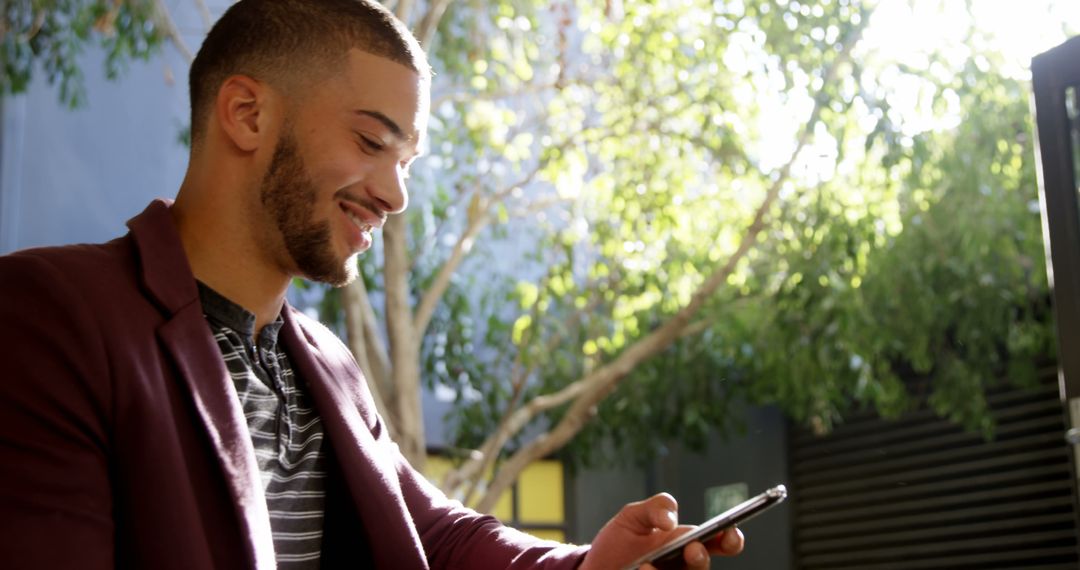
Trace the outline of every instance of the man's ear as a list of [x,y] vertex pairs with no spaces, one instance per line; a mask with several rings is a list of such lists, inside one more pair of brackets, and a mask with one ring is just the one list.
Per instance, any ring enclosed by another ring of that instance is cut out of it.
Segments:
[[245,75],[234,75],[225,79],[218,91],[215,103],[216,120],[226,136],[240,151],[251,152],[256,150],[269,135],[269,126],[271,121],[270,102],[273,97],[270,86]]

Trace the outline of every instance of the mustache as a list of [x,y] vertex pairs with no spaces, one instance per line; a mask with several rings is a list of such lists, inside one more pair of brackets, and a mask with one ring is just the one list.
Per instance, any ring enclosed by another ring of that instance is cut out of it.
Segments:
[[389,215],[387,210],[365,196],[358,196],[346,191],[340,191],[337,195],[338,199],[360,206],[378,217],[382,223],[385,223]]

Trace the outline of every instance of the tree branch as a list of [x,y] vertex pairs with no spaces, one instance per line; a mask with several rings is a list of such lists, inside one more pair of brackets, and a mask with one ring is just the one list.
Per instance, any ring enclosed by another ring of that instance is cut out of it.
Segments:
[[[714,317],[704,318],[687,325],[678,335],[679,339],[688,338],[704,332],[717,323],[717,319]],[[752,297],[748,295],[739,295],[728,305],[738,305]]]
[[444,15],[449,5],[451,0],[432,0],[428,8],[417,27],[415,35],[419,42],[425,49],[429,49],[432,40],[440,22]]
[[394,10],[395,15],[399,20],[407,25],[410,17],[414,1],[415,0],[397,0]]
[[398,443],[405,457],[418,469],[422,469],[426,456],[419,380],[420,374],[419,350],[421,339],[413,325],[408,277],[409,259],[407,248],[408,225],[403,215],[390,216],[383,228],[384,244],[384,268],[386,319],[390,351],[390,373],[395,393],[395,404],[399,434]]
[[[547,164],[548,160],[540,160],[532,170],[520,180],[496,192],[489,198],[482,197],[477,189],[472,196],[467,213],[466,229],[456,242],[447,261],[443,264],[428,290],[423,293],[414,318],[413,327],[417,334],[423,334],[429,324],[435,309],[448,288],[453,274],[460,265],[471,248],[478,233],[494,219],[491,210],[492,206],[506,199],[516,189],[531,183],[539,173]],[[567,139],[557,148],[562,149],[569,145],[572,139]]]
[[556,197],[549,197],[531,202],[526,206],[512,211],[508,213],[510,218],[520,218],[535,214],[552,206],[574,201],[570,198]]
[[[439,239],[448,223],[448,217],[440,221],[430,237],[425,239],[422,244],[414,247],[414,258],[411,270],[415,270],[419,262]],[[510,195],[514,189],[521,187],[535,179],[539,172],[547,163],[543,162],[536,167],[529,175],[516,183],[505,186],[503,190],[493,193],[495,203]],[[536,212],[539,208],[531,206],[508,212],[510,218],[526,216]],[[467,195],[470,199],[474,195],[458,191],[458,197],[453,201],[452,208],[458,208]],[[552,198],[537,202],[541,209],[564,200],[560,198]],[[570,139],[555,147],[560,150],[565,149],[574,139]],[[582,135],[591,130],[595,130],[595,126],[583,129],[577,134]]]
[[[528,379],[536,369],[535,359],[527,366],[522,366],[526,351],[524,347],[528,345],[536,328],[531,327],[525,332],[529,335],[523,338],[511,369],[512,381],[512,391],[510,399],[494,433],[505,433],[512,414],[518,406]],[[599,302],[599,298],[594,295],[586,307],[576,310],[567,320],[567,327],[557,330],[547,341],[542,354],[549,354],[556,349],[561,342],[565,331],[576,324],[580,323],[583,314],[592,310]],[[469,504],[480,482],[480,477],[467,477],[470,482],[468,489],[462,494],[464,504]],[[484,454],[480,452],[479,472],[483,472],[497,459],[497,453]],[[444,480],[448,483],[452,482],[454,486],[446,485],[443,488],[450,489],[454,488],[463,481],[452,478],[458,475],[456,471],[450,470]],[[539,322],[541,305],[537,302],[532,305],[531,316],[534,322]],[[547,287],[547,277],[541,281],[539,287],[542,291]],[[504,445],[505,441],[492,446],[495,452]]]
[[[445,474],[442,488],[450,492],[469,481],[469,487],[461,495],[461,500],[468,505],[472,494],[479,484],[479,474],[485,472],[498,456],[498,452],[513,435],[525,427],[532,418],[544,411],[567,402],[579,393],[580,386],[574,385],[565,387],[557,393],[535,398],[526,404],[527,410],[516,409],[526,381],[535,369],[534,363],[520,371],[521,353],[520,350],[514,361],[514,369],[520,370],[514,377],[512,397],[500,420],[497,428],[471,456],[473,461]],[[567,320],[567,326],[549,338],[544,351],[547,355],[552,353],[562,341],[563,333],[581,322],[582,316],[593,312],[603,298],[598,295],[593,295],[588,304],[574,312]],[[616,273],[611,273],[605,280],[607,286],[617,279]],[[582,287],[586,290],[596,290],[597,283],[587,283]],[[535,321],[538,314],[538,304],[534,306],[533,316]]]
[[342,303],[345,315],[348,344],[363,372],[378,411],[389,428],[392,437],[397,436],[397,409],[393,407],[394,401],[393,387],[388,376],[389,365],[385,351],[374,325],[374,316],[362,277],[341,289]]
[[[730,276],[739,262],[753,246],[764,226],[765,220],[783,185],[789,177],[793,165],[812,134],[823,108],[827,103],[824,93],[819,91],[812,111],[799,136],[791,156],[774,180],[735,252],[723,266],[714,271],[694,293],[689,303],[658,328],[624,350],[618,357],[567,387],[575,386],[576,399],[555,428],[541,435],[513,454],[499,471],[477,506],[479,511],[490,511],[498,497],[513,484],[526,466],[560,448],[582,429],[595,413],[595,406],[615,389],[619,381],[632,371],[638,364],[667,348],[676,340],[700,308]],[[834,79],[840,65],[847,61],[869,18],[866,13],[824,75],[823,88]]]
[[[30,29],[24,33],[17,36],[17,43],[28,43],[39,33],[42,28],[46,18],[46,14],[44,10],[42,10],[35,13]],[[0,34],[0,40],[6,35],[6,29],[4,34]]]
[[359,293],[358,297],[361,321],[364,337],[364,348],[367,354],[376,379],[387,403],[390,407],[394,405],[394,387],[391,381],[390,370],[391,365],[388,350],[379,332],[379,325],[364,282],[358,278],[354,285]]
[[157,24],[164,32],[164,35],[170,40],[185,59],[189,66],[193,61],[194,57],[192,52],[180,34],[176,26],[168,8],[162,0],[155,0],[155,13]]
[[193,0],[199,12],[205,28],[207,31],[212,27],[213,21],[210,11],[207,6],[205,0]]
[[486,210],[488,206],[483,198],[479,194],[479,190],[475,190],[470,205],[466,228],[455,244],[448,259],[440,268],[430,287],[424,293],[418,306],[412,325],[414,330],[421,333],[426,330],[438,304],[448,288],[453,274],[460,265],[471,248],[477,234],[488,224],[488,216],[473,210],[482,208]]
[[715,321],[714,319],[702,319],[686,326],[679,335],[679,338],[685,338],[699,334],[703,332],[713,325]]
[[432,101],[431,109],[437,109],[443,104],[447,102],[475,101],[480,100],[497,100],[520,96],[524,94],[542,92],[551,89],[555,89],[560,86],[554,82],[550,83],[539,84],[535,83],[527,86],[518,88],[484,92],[477,92],[473,90],[464,90],[445,93]]

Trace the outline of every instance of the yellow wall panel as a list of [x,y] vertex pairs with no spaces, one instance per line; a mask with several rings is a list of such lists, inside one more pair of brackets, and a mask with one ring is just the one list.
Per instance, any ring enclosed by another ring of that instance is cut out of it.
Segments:
[[452,467],[451,461],[446,457],[435,455],[428,455],[426,461],[424,472],[425,477],[436,486],[439,486],[444,476]]
[[535,523],[545,523],[562,524],[564,520],[563,469],[559,461],[538,461],[529,466],[521,475],[518,482],[518,493],[519,519],[522,524]]
[[511,493],[508,491],[502,494],[493,509],[491,514],[501,521],[509,523],[513,520],[512,499]]
[[564,532],[560,530],[540,529],[522,529],[527,533],[538,538],[560,542],[565,542],[565,536]]
[[[424,472],[427,479],[433,483],[437,487],[441,485],[443,477],[453,466],[452,461],[448,458],[436,455],[428,455]],[[502,521],[512,521],[512,507],[511,494],[509,491],[502,494],[493,509],[491,514]],[[480,498],[478,492],[471,506],[475,506],[475,502]],[[490,479],[491,473],[490,467],[487,474]]]

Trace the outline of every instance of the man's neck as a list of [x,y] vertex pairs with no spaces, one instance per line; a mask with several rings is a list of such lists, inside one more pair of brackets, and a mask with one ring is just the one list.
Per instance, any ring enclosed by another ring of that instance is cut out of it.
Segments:
[[254,314],[256,318],[255,331],[256,337],[265,325],[274,321],[281,312],[290,280],[290,276],[264,258],[262,253],[249,243],[242,224],[207,223],[207,211],[192,211],[189,205],[178,199],[172,210],[182,244],[194,277],[223,296]]

